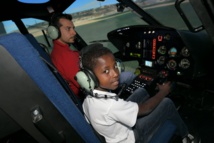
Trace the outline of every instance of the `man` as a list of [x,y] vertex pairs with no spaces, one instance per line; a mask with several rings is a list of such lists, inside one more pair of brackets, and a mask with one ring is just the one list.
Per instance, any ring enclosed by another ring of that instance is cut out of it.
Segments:
[[72,21],[72,16],[67,14],[57,14],[52,17],[50,22],[50,26],[54,26],[56,29],[54,34],[52,33],[53,45],[53,49],[51,53],[51,59],[53,63],[59,72],[62,76],[68,83],[70,87],[74,93],[76,95],[80,98],[82,98],[79,90],[80,86],[79,85],[74,78],[75,74],[79,71],[79,52],[70,49],[70,43],[74,43],[75,39],[76,33],[74,29],[74,25]]

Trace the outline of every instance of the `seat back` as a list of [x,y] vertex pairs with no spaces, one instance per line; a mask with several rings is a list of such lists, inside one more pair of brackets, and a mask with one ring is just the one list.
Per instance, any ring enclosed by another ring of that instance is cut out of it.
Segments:
[[70,97],[80,110],[82,112],[83,112],[82,110],[81,101],[79,101],[79,99],[75,96],[73,92],[70,88],[67,83],[60,74],[54,66],[54,65],[51,60],[50,57],[50,55],[45,51],[43,47],[40,46],[42,45],[40,45],[32,34],[25,34],[25,36],[30,42],[39,53],[41,57],[42,57],[45,62],[49,67],[52,72],[61,84]]
[[[32,136],[42,142],[55,141],[50,139],[55,137],[54,135],[58,135],[61,129],[62,135],[56,137],[57,141],[76,142],[98,143],[100,142],[90,126],[86,121],[83,115],[56,78],[45,63],[42,60],[38,52],[26,38],[25,36],[19,33],[12,33],[0,37],[1,52],[1,57],[3,57],[0,63],[1,69],[0,76],[4,78],[0,82],[0,87],[1,103],[0,108],[13,120],[22,128],[28,132]],[[39,109],[45,118],[42,122],[34,123],[29,115],[33,115],[33,109]],[[70,129],[70,134],[65,134],[66,130]],[[59,137],[64,136],[66,137]]]

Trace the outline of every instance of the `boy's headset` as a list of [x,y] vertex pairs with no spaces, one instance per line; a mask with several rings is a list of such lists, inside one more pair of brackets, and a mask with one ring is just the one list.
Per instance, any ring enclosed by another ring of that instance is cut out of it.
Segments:
[[[93,93],[92,91],[97,87],[99,87],[99,82],[96,76],[93,72],[93,71],[90,70],[84,67],[83,68],[82,62],[82,58],[84,55],[85,54],[90,51],[96,46],[102,46],[103,48],[103,45],[99,43],[95,43],[97,44],[93,44],[89,46],[88,46],[81,50],[80,61],[80,71],[76,74],[75,78],[77,82],[78,82],[80,86],[83,90],[83,92],[85,92],[94,95],[91,93]],[[118,60],[116,60],[119,71],[120,74],[122,69],[121,66],[121,62]],[[95,50],[94,52],[96,52]]]
[[58,18],[62,15],[60,14],[53,14],[50,20],[49,27],[48,25],[47,32],[50,38],[54,40],[60,38],[61,34],[61,33],[59,28],[56,24],[57,17]]

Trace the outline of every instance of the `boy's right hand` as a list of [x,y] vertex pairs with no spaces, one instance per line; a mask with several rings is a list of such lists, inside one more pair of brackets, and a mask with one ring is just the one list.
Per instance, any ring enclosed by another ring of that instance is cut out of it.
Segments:
[[171,83],[172,82],[168,81],[166,82],[165,82],[162,84],[157,83],[157,85],[159,92],[160,92],[164,95],[166,96],[170,93],[171,87]]

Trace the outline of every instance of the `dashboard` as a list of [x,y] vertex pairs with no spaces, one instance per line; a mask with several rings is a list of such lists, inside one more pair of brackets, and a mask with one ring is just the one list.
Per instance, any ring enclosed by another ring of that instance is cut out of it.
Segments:
[[186,45],[185,45],[177,31],[171,28],[159,27],[143,26],[134,26],[124,27],[113,31],[108,33],[108,37],[111,42],[117,47],[122,55],[123,59],[127,59],[138,60],[139,63],[144,73],[147,69],[150,74],[157,74],[157,72],[163,71],[163,70],[171,75],[177,75],[175,76],[183,75],[192,74],[193,67],[194,63],[194,59],[193,59],[190,51]]
[[126,92],[131,93],[136,89],[143,87],[152,92],[151,94],[154,94],[154,91],[157,82],[162,83],[168,80],[173,81],[190,81],[194,79],[199,78],[207,74],[210,69],[208,64],[212,57],[213,49],[207,36],[206,32],[193,33],[188,31],[179,31],[172,28],[164,27],[158,27],[146,25],[137,25],[133,26],[129,26],[120,28],[112,31],[108,33],[107,37],[119,51],[119,55],[114,55],[124,61],[129,60],[137,60],[139,63],[140,73],[129,87],[126,88]]

